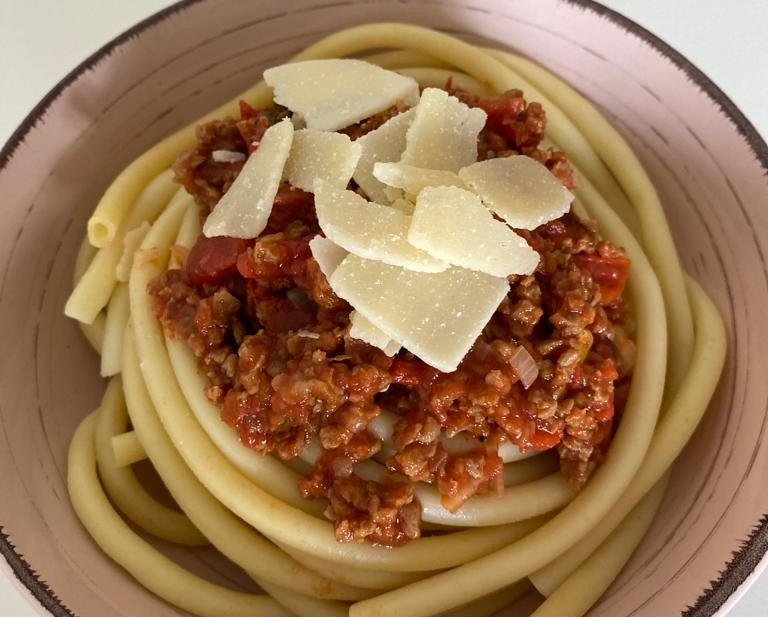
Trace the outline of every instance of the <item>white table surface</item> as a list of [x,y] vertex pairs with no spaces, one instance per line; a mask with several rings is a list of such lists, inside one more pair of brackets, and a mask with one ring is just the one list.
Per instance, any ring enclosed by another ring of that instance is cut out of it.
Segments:
[[[128,2],[113,0],[0,0],[0,143],[4,143],[33,106],[68,72],[99,47],[138,21],[171,4],[169,0],[132,0]],[[768,39],[765,32],[768,21],[768,2],[763,0],[601,0],[607,5],[649,29],[683,54],[719,85],[746,115],[764,137],[768,136]],[[768,570],[765,571],[730,612],[728,617],[764,617],[768,612]],[[0,574],[0,615],[11,617],[32,617],[37,614],[30,603],[35,601],[19,593],[15,585]]]

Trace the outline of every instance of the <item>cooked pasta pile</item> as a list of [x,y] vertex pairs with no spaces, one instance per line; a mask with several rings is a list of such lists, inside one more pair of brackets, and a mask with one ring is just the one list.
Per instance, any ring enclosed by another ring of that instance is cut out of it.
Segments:
[[[543,105],[549,118],[547,139],[567,154],[574,170],[577,215],[598,221],[601,236],[625,250],[633,265],[627,290],[636,327],[637,356],[627,401],[605,461],[577,495],[564,494],[562,482],[549,479],[550,465],[540,457],[507,466],[512,485],[503,498],[472,501],[459,524],[432,505],[437,532],[394,548],[337,541],[319,503],[302,499],[296,486],[297,471],[280,460],[245,449],[204,394],[205,382],[184,342],[165,337],[154,311],[147,285],[177,259],[172,246],[191,247],[200,233],[198,214],[191,197],[173,183],[170,167],[180,152],[195,145],[194,124],[167,138],[132,162],[111,185],[93,213],[75,267],[75,288],[65,308],[101,357],[102,374],[110,378],[101,405],[78,427],[69,451],[69,491],[78,518],[104,551],[150,591],[184,610],[201,616],[278,615],[375,617],[491,614],[533,586],[546,597],[534,616],[583,616],[610,585],[643,537],[663,497],[668,470],[692,434],[714,391],[724,361],[725,337],[721,320],[709,297],[683,271],[654,186],[625,140],[587,100],[542,67],[509,52],[472,46],[448,35],[406,24],[373,24],[342,30],[310,46],[292,60],[359,57],[370,50],[393,50],[362,57],[371,63],[415,78],[422,87],[441,87],[448,81],[470,93],[488,96],[516,88]],[[157,538],[193,547],[211,545],[244,570],[267,594],[236,591],[205,581],[168,559],[132,529],[126,520]],[[147,457],[181,510],[162,505],[141,485],[130,465]],[[262,82],[199,121],[236,115],[241,98],[257,109],[272,105],[272,91]]]

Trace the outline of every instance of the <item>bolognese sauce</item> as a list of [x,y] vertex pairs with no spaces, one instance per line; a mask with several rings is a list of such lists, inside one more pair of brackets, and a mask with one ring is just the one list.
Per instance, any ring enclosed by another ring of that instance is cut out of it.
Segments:
[[[504,489],[500,444],[511,441],[522,451],[557,449],[562,471],[575,492],[581,488],[605,456],[622,403],[622,394],[632,370],[634,347],[628,335],[628,310],[622,295],[631,264],[622,249],[600,239],[595,225],[570,213],[530,231],[516,230],[541,257],[534,274],[509,276],[510,290],[456,371],[444,374],[403,349],[393,357],[349,335],[351,307],[334,293],[309,250],[309,241],[319,233],[312,194],[281,184],[265,231],[255,240],[202,236],[186,255],[178,254],[184,266],[161,274],[150,285],[155,311],[167,336],[187,341],[208,381],[206,394],[246,447],[290,461],[312,441],[318,441],[323,451],[298,488],[307,499],[328,499],[327,516],[334,521],[337,539],[395,546],[421,535],[421,507],[413,489],[415,481],[434,484],[446,509],[456,511],[471,496]],[[214,157],[216,150],[247,154],[257,149],[265,130],[287,114],[280,106],[258,111],[241,102],[239,121],[228,118],[198,126],[196,148],[181,155],[173,166],[176,178],[196,200],[204,220],[244,166],[242,157]],[[574,180],[565,154],[541,146],[547,115],[538,103],[527,103],[519,90],[485,100],[450,86],[445,88],[468,105],[482,108],[489,116],[478,140],[479,159],[525,154],[545,165],[569,189]],[[376,457],[393,473],[387,483],[361,479],[354,472],[354,464]],[[398,418],[386,448],[367,426],[385,410]],[[345,130],[356,139],[406,108],[401,104]],[[470,436],[474,447],[449,453],[441,437]],[[520,357],[530,368],[522,375]]]

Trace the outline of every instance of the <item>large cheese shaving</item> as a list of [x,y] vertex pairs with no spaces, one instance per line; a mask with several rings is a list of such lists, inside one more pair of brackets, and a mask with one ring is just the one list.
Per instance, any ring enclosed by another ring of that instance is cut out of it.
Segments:
[[264,134],[257,150],[249,157],[238,176],[207,218],[203,227],[203,232],[206,237],[225,236],[248,239],[257,237],[266,226],[282,176],[284,167],[291,148],[294,130],[290,121],[286,119],[270,127]]
[[388,197],[385,191],[385,185],[375,178],[373,174],[374,165],[378,162],[390,162],[399,160],[406,146],[406,134],[415,114],[415,110],[411,109],[393,117],[376,129],[364,135],[355,141],[362,146],[362,153],[353,177],[372,202],[389,203]]
[[324,237],[317,235],[309,243],[310,250],[320,269],[328,280],[335,270],[348,254],[346,250]]
[[520,229],[533,229],[546,222],[558,218],[568,212],[573,196],[545,166],[531,158],[521,155],[509,157],[497,158],[475,163],[460,170],[459,175],[467,185],[479,195],[483,202],[511,226]]
[[400,163],[388,162],[377,162],[374,166],[373,174],[378,180],[391,187],[402,189],[406,198],[412,202],[424,187],[447,186],[464,187],[463,182],[459,176],[453,172],[445,170],[426,169]]
[[315,205],[319,224],[326,237],[351,253],[374,260],[423,272],[438,272],[447,268],[447,264],[414,247],[407,239],[407,235],[411,220],[409,216],[391,207],[369,202],[354,192],[346,190],[340,190],[318,181],[315,186]]
[[391,338],[432,366],[444,372],[455,370],[493,314],[508,291],[509,285],[505,279],[459,268],[452,268],[439,273],[421,273],[363,258],[350,254],[336,269],[329,282],[337,295],[345,299],[362,315]]
[[[380,349],[388,356],[393,356],[400,350],[400,344],[393,340],[364,317],[354,310],[350,314],[350,336]],[[309,243],[310,250],[324,276],[329,280],[338,266],[348,254],[346,250],[324,237],[316,235]]]
[[531,274],[539,263],[539,254],[530,247],[524,239],[502,222],[495,219],[490,211],[483,206],[478,196],[464,189],[447,187],[427,187],[419,193],[407,239],[415,246],[428,252],[435,257],[455,265],[500,277],[505,277],[512,274]]
[[284,170],[284,176],[290,184],[305,191],[312,192],[315,180],[320,179],[327,184],[340,188],[345,188],[350,180],[359,160],[362,148],[359,144],[352,142],[348,136],[341,133],[303,129],[295,131],[291,151]]
[[475,162],[477,158],[477,138],[485,123],[488,114],[478,108],[471,108],[446,92],[435,88],[426,88],[415,110],[415,116],[406,136],[406,147],[399,162],[412,166],[436,170],[456,171]]
[[390,338],[383,332],[357,311],[352,311],[350,314],[351,327],[349,333],[350,337],[358,339],[363,341],[382,350],[388,356],[393,356],[400,350],[400,344]]
[[419,99],[418,85],[415,80],[360,60],[350,59],[328,59],[324,60],[311,60],[282,65],[264,71],[264,80],[274,91],[274,101],[299,114],[304,118],[307,128],[334,131],[344,128],[387,109],[398,102],[413,106]]

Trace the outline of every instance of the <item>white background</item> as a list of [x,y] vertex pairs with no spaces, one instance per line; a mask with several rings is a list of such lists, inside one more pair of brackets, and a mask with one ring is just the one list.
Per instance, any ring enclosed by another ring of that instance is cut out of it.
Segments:
[[[95,50],[126,29],[154,12],[171,4],[169,0],[0,0],[0,143],[4,143],[33,106],[67,73]],[[741,109],[765,138],[768,132],[768,0],[602,0],[602,3],[639,23],[674,47],[708,75]],[[765,572],[729,613],[729,617],[764,617],[768,612],[768,572]],[[0,615],[10,617],[32,617],[36,613],[11,582],[0,575]]]

